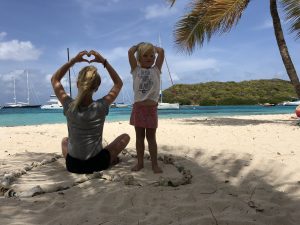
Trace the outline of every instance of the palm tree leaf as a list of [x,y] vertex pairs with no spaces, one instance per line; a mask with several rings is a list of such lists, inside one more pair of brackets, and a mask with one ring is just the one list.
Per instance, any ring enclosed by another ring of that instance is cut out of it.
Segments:
[[189,12],[185,15],[176,23],[175,28],[174,37],[175,35],[175,42],[181,51],[192,52],[197,43],[201,46],[206,38],[208,42],[212,36],[216,33],[221,33],[228,32],[235,25],[236,25],[242,14],[244,10],[247,6],[250,0],[194,0],[191,4]]
[[286,18],[290,24],[290,31],[291,33],[296,32],[296,38],[300,38],[300,1],[298,0],[282,0],[282,2],[281,2],[284,8],[285,14],[286,12]]

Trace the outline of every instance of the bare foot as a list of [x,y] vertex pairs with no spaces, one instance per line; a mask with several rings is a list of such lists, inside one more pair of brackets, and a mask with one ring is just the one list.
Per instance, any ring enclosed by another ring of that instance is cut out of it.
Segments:
[[132,167],[131,171],[137,171],[141,170],[144,166],[139,164],[137,164],[133,167]]
[[161,168],[157,166],[152,166],[152,169],[154,173],[162,173],[163,172]]

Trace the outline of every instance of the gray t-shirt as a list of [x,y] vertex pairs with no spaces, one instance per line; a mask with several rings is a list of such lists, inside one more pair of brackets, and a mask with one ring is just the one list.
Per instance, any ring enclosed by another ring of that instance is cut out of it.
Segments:
[[97,154],[103,149],[102,143],[103,125],[104,127],[105,118],[109,111],[109,105],[103,98],[93,102],[89,106],[85,107],[80,107],[73,112],[68,111],[70,103],[75,100],[71,99],[73,98],[68,97],[64,103],[63,107],[64,109],[64,114],[67,118],[68,132],[69,141],[68,142],[68,154],[73,157],[78,159],[85,160],[89,159]]

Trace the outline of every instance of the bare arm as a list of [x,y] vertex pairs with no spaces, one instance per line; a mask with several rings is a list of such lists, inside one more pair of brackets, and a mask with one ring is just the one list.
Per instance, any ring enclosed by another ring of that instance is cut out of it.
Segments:
[[164,61],[164,49],[156,46],[155,49],[155,50],[157,53],[158,54],[156,60],[155,64],[160,71],[161,71],[162,66]]
[[95,56],[95,59],[94,59],[89,62],[95,62],[102,63],[107,70],[114,84],[113,86],[106,96],[103,97],[109,105],[114,102],[114,101],[117,97],[123,85],[123,83],[121,79],[118,74],[105,58],[104,58],[97,52],[93,50],[91,50],[90,53]]
[[131,69],[132,72],[137,66],[137,61],[135,55],[134,55],[137,50],[138,46],[139,45],[135,45],[131,47],[128,51],[128,57]]
[[64,102],[68,96],[64,89],[62,83],[61,85],[61,80],[69,69],[76,63],[85,61],[88,62],[85,58],[84,60],[83,57],[84,55],[88,55],[90,54],[86,51],[83,51],[79,53],[73,58],[68,62],[63,65],[55,72],[51,78],[51,83],[54,91],[59,101],[63,104],[64,104]]

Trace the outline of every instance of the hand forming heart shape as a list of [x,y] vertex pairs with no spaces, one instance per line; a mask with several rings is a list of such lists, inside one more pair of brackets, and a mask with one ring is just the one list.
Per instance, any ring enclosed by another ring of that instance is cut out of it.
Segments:
[[[81,62],[94,63],[92,62],[102,63],[102,64],[106,62],[106,61],[101,54],[94,50],[92,50],[89,52],[88,52],[85,50],[80,52],[74,57],[74,62]],[[94,59],[93,57],[94,55]]]
[[93,62],[94,59],[95,61],[95,55],[91,53],[93,52],[91,51],[86,54],[84,55],[83,56],[82,58],[84,59],[89,63]]

